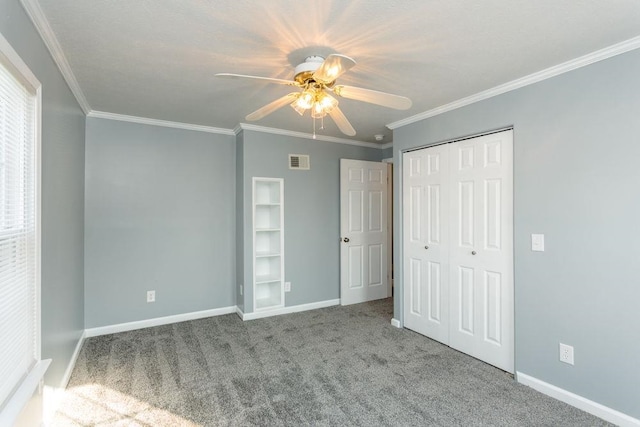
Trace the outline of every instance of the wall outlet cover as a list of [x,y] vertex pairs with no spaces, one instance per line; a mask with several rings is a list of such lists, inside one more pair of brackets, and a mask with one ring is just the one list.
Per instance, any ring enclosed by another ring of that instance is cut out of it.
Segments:
[[149,290],[151,291],[147,291],[147,301],[148,303],[155,302],[155,290]]
[[574,365],[574,350],[573,346],[568,345],[561,343],[559,343],[559,360],[564,363],[571,364],[569,365]]
[[284,286],[285,290],[285,292],[290,292],[291,290],[291,282],[285,282]]

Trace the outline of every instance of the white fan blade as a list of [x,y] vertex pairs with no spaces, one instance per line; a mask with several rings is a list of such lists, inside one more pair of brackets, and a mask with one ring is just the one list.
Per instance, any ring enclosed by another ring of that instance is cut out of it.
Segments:
[[260,119],[264,117],[278,109],[295,101],[299,95],[298,91],[286,95],[264,106],[250,114],[246,116],[246,120],[251,121],[255,121]]
[[334,54],[330,54],[325,60],[318,69],[314,72],[313,77],[315,81],[327,84],[333,82],[341,75],[353,67],[356,63],[353,59],[344,55]]
[[337,106],[328,113],[334,121],[343,134],[350,136],[355,136],[356,132],[348,120],[339,108]]
[[402,110],[408,109],[412,106],[412,102],[409,98],[401,96],[373,90],[350,86],[336,86],[332,89],[336,95],[346,98],[371,103],[386,107]]
[[273,83],[292,86],[300,86],[297,82],[291,80],[279,79],[264,77],[237,74],[227,73],[219,73],[214,75],[217,77],[236,79],[249,79],[261,81],[269,83]]

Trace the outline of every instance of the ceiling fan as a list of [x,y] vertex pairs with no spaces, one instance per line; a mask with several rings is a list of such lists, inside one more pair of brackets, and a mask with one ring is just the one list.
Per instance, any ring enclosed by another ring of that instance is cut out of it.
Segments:
[[279,79],[264,77],[227,73],[217,73],[215,77],[253,79],[268,83],[272,83],[297,87],[298,91],[290,93],[262,107],[246,116],[246,120],[253,121],[260,119],[288,104],[302,116],[309,109],[314,120],[314,138],[315,136],[315,119],[323,119],[327,114],[334,120],[340,131],[349,136],[354,136],[356,131],[337,105],[339,101],[329,93],[341,97],[370,103],[400,110],[405,110],[411,107],[412,102],[409,98],[369,89],[343,85],[335,85],[337,78],[354,66],[356,62],[348,56],[337,54],[331,54],[325,58],[321,56],[308,56],[304,62],[295,67],[294,80]]

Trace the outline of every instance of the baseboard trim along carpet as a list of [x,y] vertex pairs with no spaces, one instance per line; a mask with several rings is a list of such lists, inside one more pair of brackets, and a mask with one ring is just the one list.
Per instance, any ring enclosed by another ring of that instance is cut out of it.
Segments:
[[563,402],[622,427],[636,427],[640,426],[640,420],[613,409],[570,392],[520,372],[516,372],[518,382],[528,386],[544,394]]
[[278,309],[272,310],[249,313],[243,313],[239,308],[236,313],[245,321],[268,317],[278,315],[287,314],[311,310],[333,306],[340,304],[340,299],[334,299],[332,300],[328,300],[317,302],[286,307]]
[[76,346],[58,387],[52,386],[44,386],[43,395],[43,411],[44,425],[48,425],[55,413],[58,409],[64,393],[64,391],[68,384],[86,336],[85,330],[82,330]]
[[150,319],[100,327],[85,329],[85,336],[86,338],[116,333],[123,332],[150,327],[158,326],[215,316],[236,313],[236,306],[230,306],[219,308],[199,311]]
[[69,381],[77,360],[79,354],[86,336],[86,331],[83,330],[79,338],[71,358],[65,371],[62,379],[60,384],[60,388],[65,389]]
[[397,328],[402,328],[402,327],[399,320],[394,318],[392,318],[391,321],[391,325]]
[[236,306],[235,311],[239,318],[243,319],[244,314],[242,310],[239,306]]

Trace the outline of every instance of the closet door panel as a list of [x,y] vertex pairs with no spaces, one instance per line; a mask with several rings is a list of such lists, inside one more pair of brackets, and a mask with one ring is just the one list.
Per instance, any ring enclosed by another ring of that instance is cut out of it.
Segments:
[[452,277],[450,307],[451,313],[450,346],[513,373],[513,265],[512,132],[508,131],[479,137],[450,144],[450,176],[452,193],[450,199],[450,215],[457,226],[451,227],[450,272]]
[[448,256],[448,172],[449,164],[447,146],[442,146],[406,153],[403,157],[403,186],[404,228],[404,275],[409,291],[404,293],[405,310],[404,321],[406,327],[444,343],[449,343],[449,309],[447,284],[449,275]]

